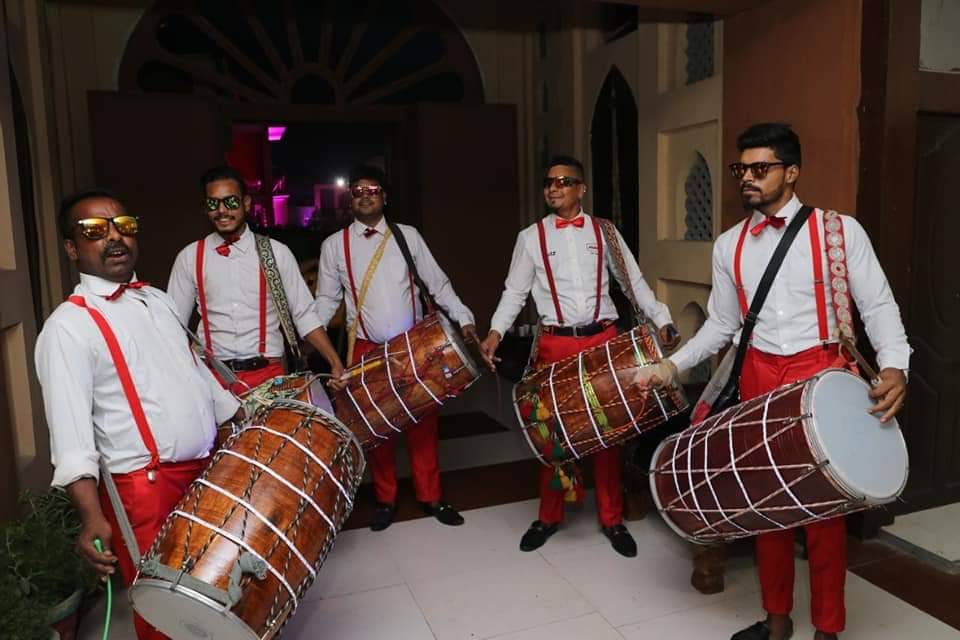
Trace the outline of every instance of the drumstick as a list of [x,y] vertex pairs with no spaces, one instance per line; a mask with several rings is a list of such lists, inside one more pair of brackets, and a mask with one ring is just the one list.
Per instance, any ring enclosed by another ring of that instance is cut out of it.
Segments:
[[880,381],[879,375],[873,367],[869,364],[850,339],[846,336],[838,332],[838,338],[841,348],[846,349],[854,358],[858,364],[869,377],[872,386],[876,386]]
[[384,361],[383,359],[377,359],[346,371],[341,378],[341,380],[346,380],[365,372],[383,365]]

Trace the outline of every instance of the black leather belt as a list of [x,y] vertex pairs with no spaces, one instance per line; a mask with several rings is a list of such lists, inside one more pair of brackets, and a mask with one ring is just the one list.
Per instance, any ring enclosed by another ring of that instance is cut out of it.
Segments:
[[614,324],[612,321],[606,320],[575,327],[565,326],[543,326],[544,333],[555,336],[576,337],[588,337],[596,335],[605,331]]
[[236,372],[243,371],[251,371],[260,369],[268,366],[273,362],[277,361],[277,359],[270,359],[260,356],[247,359],[224,360],[224,364],[228,366],[231,370]]

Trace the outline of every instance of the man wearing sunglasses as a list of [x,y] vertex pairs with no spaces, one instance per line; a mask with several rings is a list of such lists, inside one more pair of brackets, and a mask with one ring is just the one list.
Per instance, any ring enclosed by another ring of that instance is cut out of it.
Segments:
[[[876,404],[871,410],[885,423],[903,407],[906,390],[906,372],[911,354],[897,305],[867,235],[855,218],[813,210],[800,232],[789,249],[756,321],[740,377],[740,397],[742,402],[764,394],[784,384],[806,379],[827,368],[847,365],[838,352],[837,331],[850,335],[850,304],[845,295],[849,290],[880,364],[879,382],[870,393]],[[806,213],[794,191],[800,174],[801,152],[799,137],[787,124],[765,123],[750,127],[736,139],[741,159],[729,168],[738,184],[747,219],[718,237],[713,250],[713,282],[706,323],[686,345],[660,365],[655,377],[669,384],[678,371],[691,368],[734,340],[763,273],[787,227],[796,216]],[[845,626],[844,585],[846,570],[846,529],[843,517],[813,523],[805,527],[810,573],[812,619],[818,640],[835,638]],[[757,535],[756,552],[763,604],[767,618],[733,635],[733,640],[781,640],[790,637],[794,571],[794,530]]]
[[[316,304],[321,321],[326,326],[344,300],[349,337],[350,364],[356,364],[362,356],[415,325],[424,316],[412,272],[394,234],[401,233],[408,247],[413,267],[437,303],[461,326],[464,337],[468,342],[477,342],[473,315],[459,298],[418,231],[411,226],[387,223],[384,214],[387,198],[383,172],[376,166],[360,166],[351,171],[350,182],[354,223],[325,240],[322,246],[318,274]],[[462,524],[464,520],[452,506],[441,502],[440,472],[438,458],[438,415],[433,413],[405,431],[415,494],[425,512],[444,524],[454,526]],[[373,478],[376,507],[371,530],[378,531],[388,528],[395,516],[397,489],[394,437],[366,454]]]
[[[617,312],[609,291],[609,270],[614,268],[611,253],[600,223],[582,211],[582,199],[586,191],[582,164],[572,157],[560,156],[553,159],[543,181],[543,197],[552,213],[519,233],[502,296],[481,349],[489,367],[495,369],[497,347],[531,293],[542,323],[533,366],[539,368],[615,338]],[[627,558],[637,554],[636,543],[622,522],[622,446],[604,449],[592,455],[599,520],[602,531],[616,551]],[[659,328],[659,337],[665,348],[673,348],[679,341],[667,306],[659,302],[645,281],[636,262],[619,232],[614,230],[618,250],[623,257],[627,281],[618,281],[625,291],[631,291],[641,309]],[[520,550],[532,551],[543,545],[558,529],[563,517],[564,492],[552,487],[553,470],[545,466],[541,471],[541,480],[539,517],[522,537]]]
[[[200,179],[204,190],[203,209],[216,230],[202,240],[190,244],[179,253],[172,270],[168,290],[183,321],[188,322],[195,306],[199,306],[201,336],[207,349],[231,368],[243,384],[251,388],[284,372],[283,358],[285,337],[292,352],[298,353],[297,334],[313,346],[329,364],[334,379],[343,374],[342,364],[315,312],[311,296],[292,252],[280,242],[270,239],[269,246],[274,259],[264,259],[254,234],[246,224],[251,204],[243,178],[230,167],[217,167],[206,172]],[[284,299],[290,313],[282,315],[277,310],[278,298]],[[267,270],[275,266],[274,275]]]
[[[222,388],[205,365],[195,357],[167,294],[136,279],[138,221],[113,194],[96,188],[65,198],[58,217],[67,256],[80,272],[80,282],[67,302],[60,305],[46,321],[36,343],[35,359],[50,436],[54,469],[53,485],[66,488],[80,516],[82,527],[77,543],[79,551],[103,577],[114,573],[118,565],[127,585],[134,577],[136,568],[122,536],[107,490],[111,478],[141,553],[147,551],[170,512],[192,482],[208,464],[217,424],[240,418],[239,403]],[[139,640],[165,638],[136,615],[135,626]],[[95,549],[94,540],[102,542],[102,551]]]

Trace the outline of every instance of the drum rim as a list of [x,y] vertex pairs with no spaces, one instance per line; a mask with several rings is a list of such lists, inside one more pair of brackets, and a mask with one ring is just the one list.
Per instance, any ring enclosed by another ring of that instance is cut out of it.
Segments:
[[474,383],[481,375],[478,367],[476,363],[467,351],[466,345],[461,338],[453,328],[452,324],[442,315],[437,314],[436,318],[445,334],[450,345],[460,358],[463,364],[473,377],[473,380],[464,387],[465,389]]
[[536,457],[544,466],[549,467],[551,466],[544,458],[534,445],[528,433],[526,424],[519,412],[519,408],[517,400],[517,389],[520,385],[520,383],[515,383],[512,392],[514,413],[520,425],[520,430],[523,434],[530,448],[534,453]]
[[175,584],[155,578],[142,578],[138,577],[129,588],[127,597],[135,611],[135,595],[137,591],[143,591],[150,589],[157,591],[175,592],[183,596],[189,596],[189,599],[206,606],[214,613],[228,618],[232,622],[239,623],[241,629],[246,629],[249,633],[248,640],[259,640],[268,637],[269,633],[262,636],[256,634],[248,623],[223,605],[200,593],[181,584]]
[[[866,382],[859,376],[843,368],[832,367],[819,372],[808,381],[803,390],[801,398],[801,410],[804,415],[803,422],[803,433],[809,447],[820,467],[823,476],[841,493],[853,502],[868,506],[878,506],[894,502],[902,493],[905,488],[909,478],[909,454],[907,458],[906,472],[899,488],[892,497],[880,499],[876,496],[871,496],[862,491],[851,486],[837,473],[836,468],[829,460],[816,432],[815,417],[812,411],[812,402],[814,390],[819,382],[828,374],[837,372],[845,374],[854,378],[869,388]],[[897,433],[904,450],[907,451],[906,442],[898,422],[896,422]],[[838,515],[844,514],[852,509],[841,511]]]

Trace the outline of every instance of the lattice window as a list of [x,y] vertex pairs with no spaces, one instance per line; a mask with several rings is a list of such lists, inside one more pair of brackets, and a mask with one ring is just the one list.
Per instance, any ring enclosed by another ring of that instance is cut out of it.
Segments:
[[686,83],[689,85],[713,76],[714,72],[714,22],[696,22],[687,25],[686,42]]
[[713,237],[712,206],[712,183],[710,171],[706,161],[702,155],[697,153],[694,161],[687,175],[684,187],[685,191],[686,229],[684,236],[684,240],[701,241],[711,241]]

